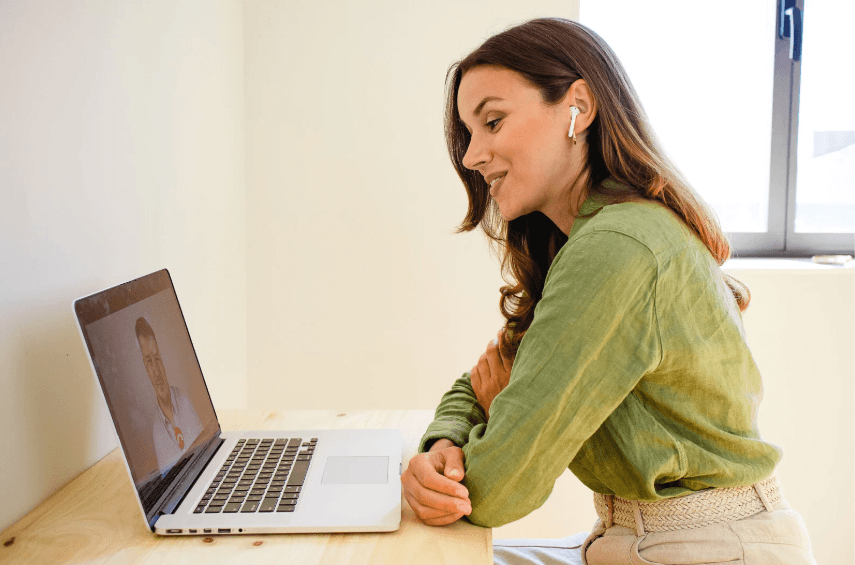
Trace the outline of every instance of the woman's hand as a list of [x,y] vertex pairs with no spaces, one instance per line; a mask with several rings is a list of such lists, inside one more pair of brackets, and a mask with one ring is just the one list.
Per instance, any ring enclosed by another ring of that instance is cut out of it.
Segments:
[[468,515],[472,511],[467,488],[458,483],[464,478],[464,458],[463,451],[449,440],[440,438],[432,447],[429,453],[419,453],[411,459],[401,478],[405,498],[419,519],[429,526],[443,526],[459,520],[464,514]]
[[477,364],[470,372],[470,380],[479,403],[484,409],[488,419],[490,406],[494,398],[508,385],[513,362],[513,358],[508,358],[501,354],[499,346],[503,330],[500,330],[496,341],[492,341],[488,344],[486,352],[482,354]]

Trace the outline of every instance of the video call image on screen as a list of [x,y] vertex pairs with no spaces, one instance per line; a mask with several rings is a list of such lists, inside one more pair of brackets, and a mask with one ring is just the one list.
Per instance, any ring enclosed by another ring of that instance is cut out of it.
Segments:
[[200,435],[208,424],[209,430],[205,435],[210,437],[210,426],[214,424],[215,416],[177,301],[169,288],[125,307],[87,325],[85,329],[120,435],[127,452],[129,465],[137,487],[168,472],[179,460],[207,438]]

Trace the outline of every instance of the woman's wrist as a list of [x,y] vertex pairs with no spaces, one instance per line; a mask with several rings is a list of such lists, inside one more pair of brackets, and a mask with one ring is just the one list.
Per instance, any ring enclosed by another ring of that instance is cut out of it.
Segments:
[[441,438],[436,440],[433,444],[429,450],[431,452],[455,445],[452,441],[446,438]]

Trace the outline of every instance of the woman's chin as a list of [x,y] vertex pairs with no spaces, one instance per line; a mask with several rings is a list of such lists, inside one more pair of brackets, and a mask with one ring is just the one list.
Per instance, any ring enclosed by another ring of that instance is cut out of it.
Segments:
[[509,222],[519,217],[519,214],[509,210],[503,209],[500,205],[499,211],[502,218],[507,222]]

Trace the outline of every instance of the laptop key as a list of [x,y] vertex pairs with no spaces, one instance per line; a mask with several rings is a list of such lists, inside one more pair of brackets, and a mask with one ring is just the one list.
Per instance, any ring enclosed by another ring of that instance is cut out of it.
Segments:
[[236,513],[240,510],[241,506],[241,502],[230,502],[224,506],[223,511],[225,513]]
[[286,486],[284,490],[285,490],[285,492],[297,493],[301,492],[301,486]]
[[203,504],[198,506],[194,509],[194,513],[200,513],[204,512],[205,508],[205,505]]
[[259,508],[259,512],[271,512],[275,510],[277,505],[278,499],[274,498],[265,498],[261,504]]
[[295,506],[287,505],[281,505],[281,503],[277,509],[277,512],[294,512],[295,510]]
[[223,507],[221,506],[209,506],[205,511],[205,513],[220,513]]
[[242,513],[255,512],[257,511],[261,501],[250,501],[248,500],[243,506],[241,510]]
[[301,486],[303,484],[309,468],[309,461],[297,461],[294,465],[291,475],[288,481],[288,486]]

